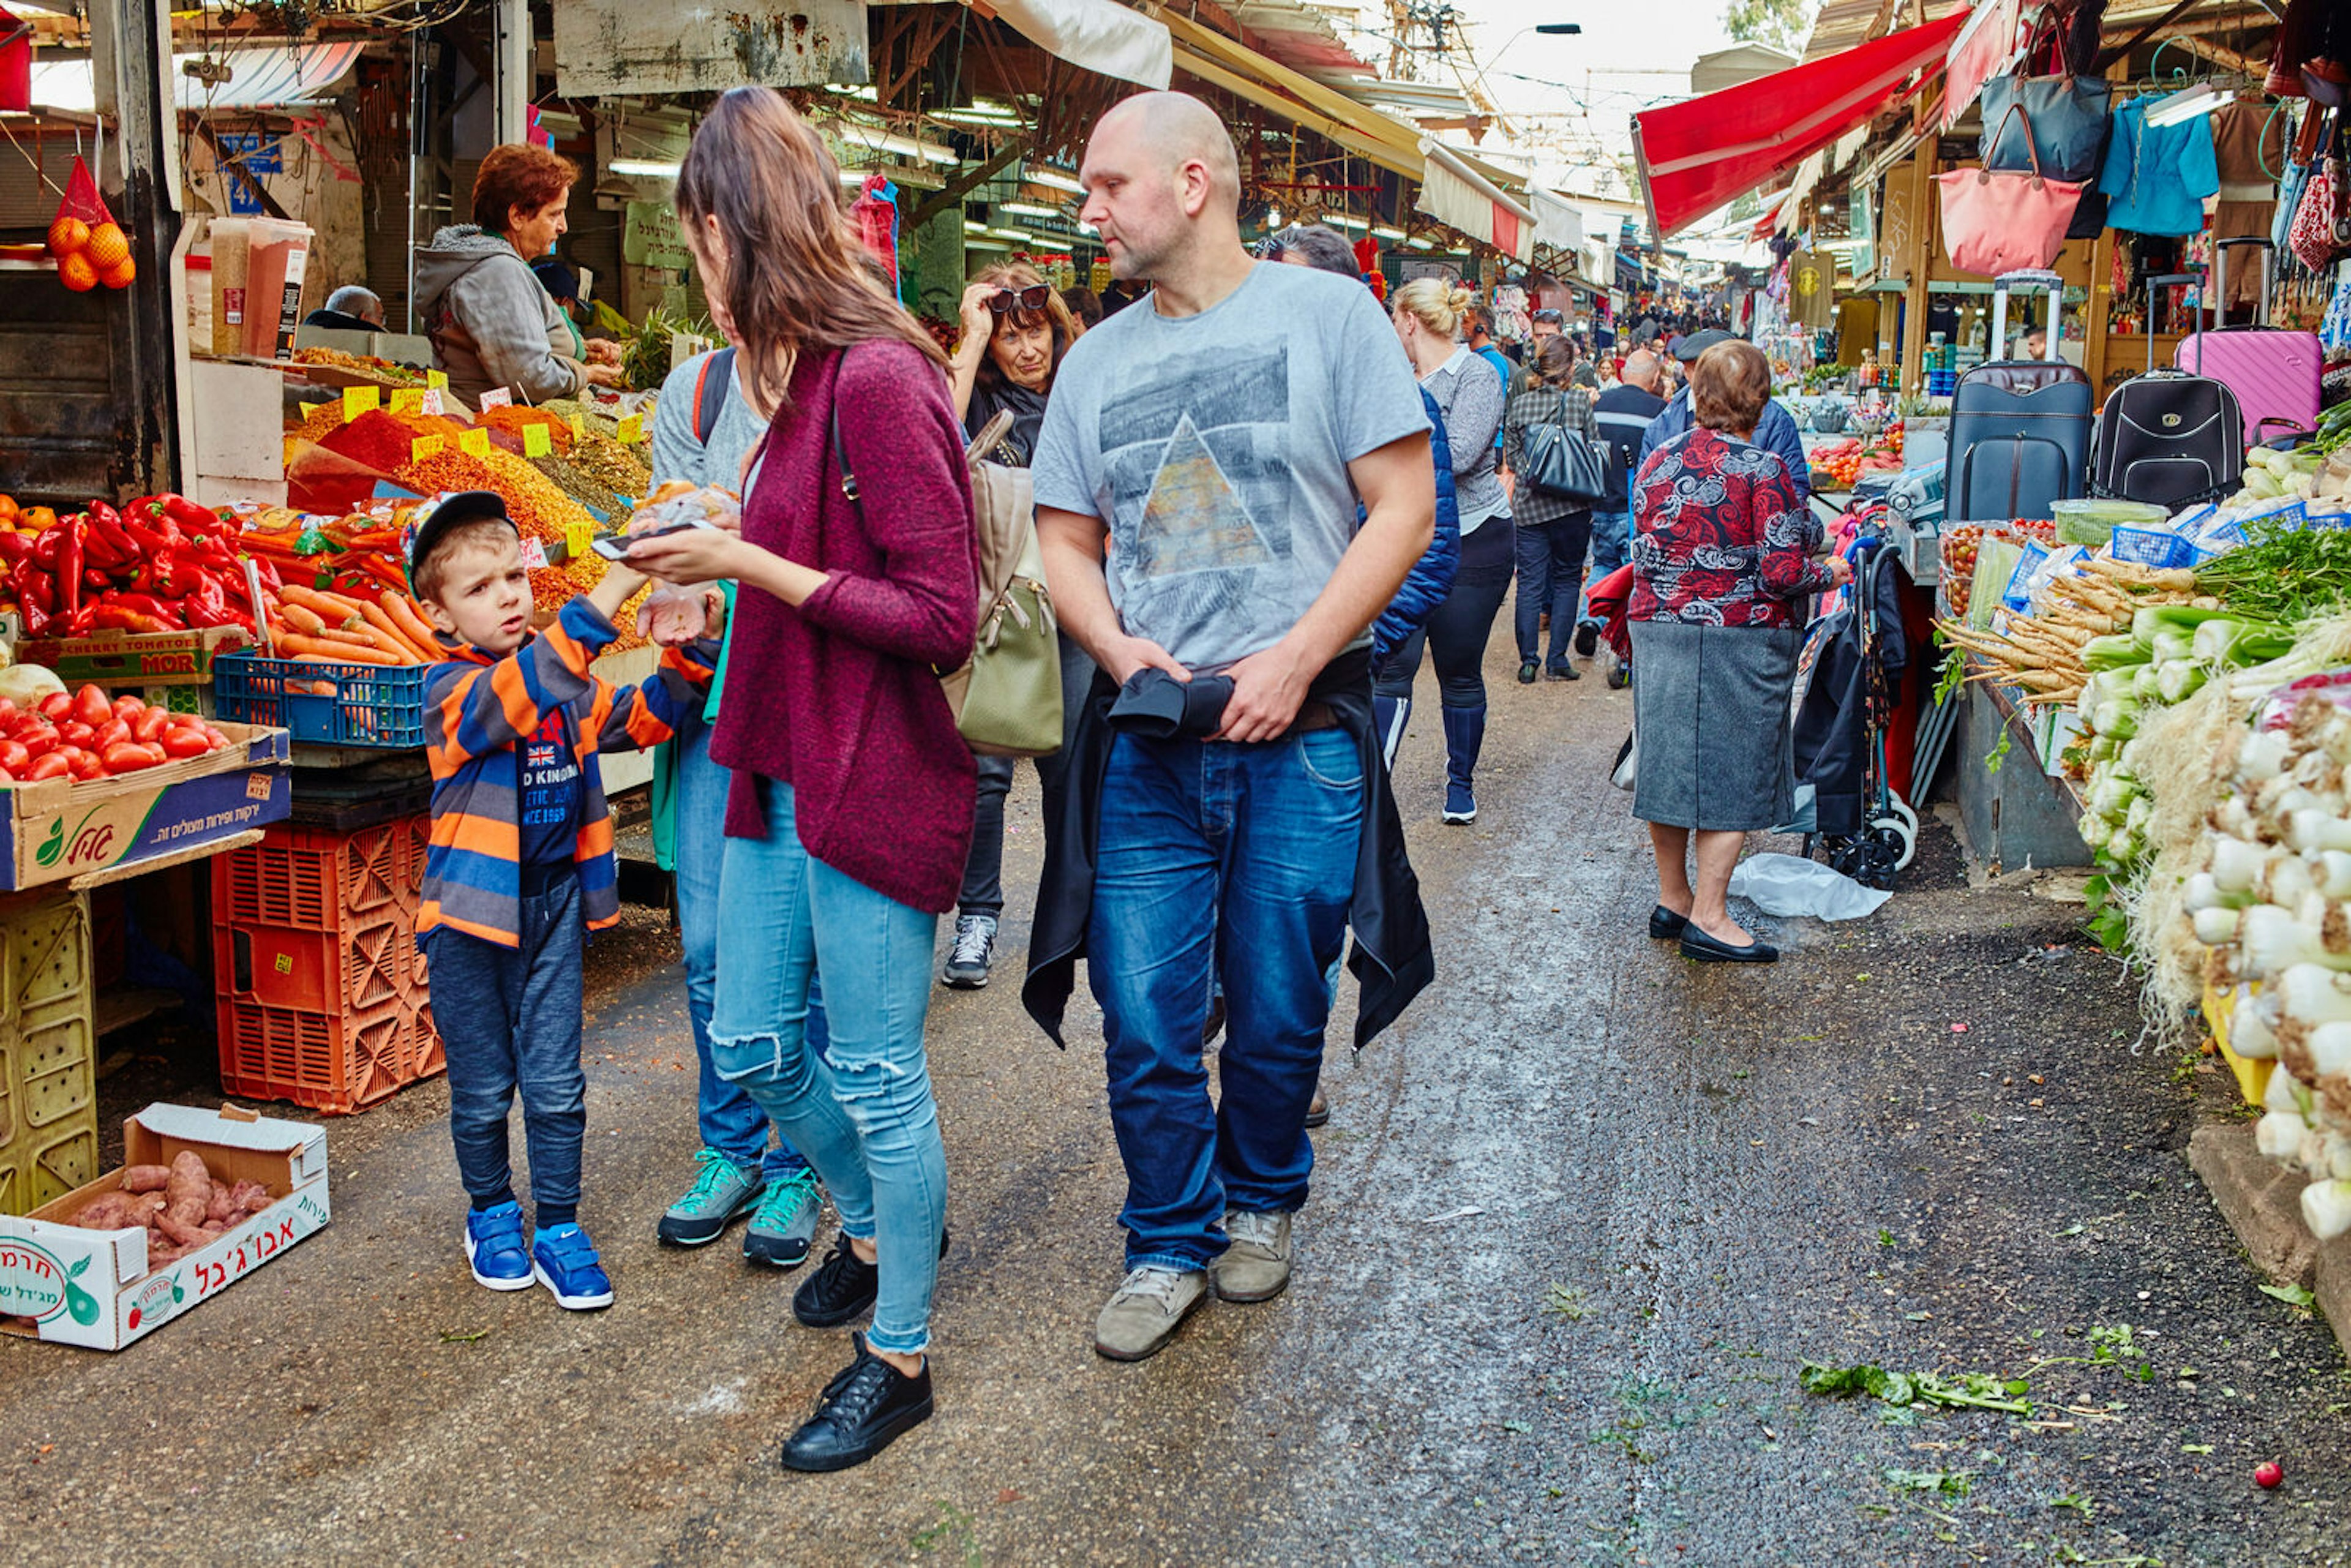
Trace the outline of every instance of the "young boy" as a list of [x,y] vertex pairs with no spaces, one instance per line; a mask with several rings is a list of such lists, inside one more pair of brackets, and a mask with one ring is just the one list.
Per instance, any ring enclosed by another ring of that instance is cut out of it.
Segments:
[[[416,520],[408,559],[411,587],[435,629],[455,647],[427,676],[425,711],[433,821],[417,926],[451,1082],[452,1131],[461,1178],[471,1200],[464,1246],[475,1280],[494,1291],[545,1286],[567,1310],[600,1309],[612,1301],[611,1284],[577,1219],[586,1083],[580,1063],[584,932],[617,922],[616,867],[597,753],[650,746],[698,726],[716,649],[710,642],[668,652],[653,679],[622,689],[589,673],[590,660],[617,635],[611,618],[646,579],[616,561],[592,591],[565,605],[555,626],[532,633],[533,596],[517,528],[496,493],[475,491],[443,497]],[[518,1086],[523,1100],[537,1228],[528,1240],[510,1183],[507,1116]]]

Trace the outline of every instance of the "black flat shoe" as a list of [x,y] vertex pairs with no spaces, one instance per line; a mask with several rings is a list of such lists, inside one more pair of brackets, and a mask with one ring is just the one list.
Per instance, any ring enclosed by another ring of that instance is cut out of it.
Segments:
[[[878,1295],[879,1264],[869,1264],[857,1258],[848,1237],[837,1234],[832,1249],[817,1270],[793,1294],[792,1308],[795,1318],[805,1326],[819,1329],[836,1328],[870,1312]],[[949,1237],[943,1228],[939,1256],[947,1255]]]
[[1575,652],[1582,656],[1588,658],[1594,656],[1600,628],[1596,622],[1585,621],[1578,624],[1573,635],[1572,643]]
[[1675,913],[1660,904],[1654,907],[1648,920],[1648,935],[1654,940],[1671,940],[1680,937],[1687,925],[1687,917]]
[[1679,951],[1684,957],[1701,962],[1758,964],[1776,962],[1780,955],[1775,947],[1757,939],[1742,946],[1735,946],[1713,938],[1694,924],[1685,925],[1679,939]]
[[1535,684],[1541,667],[1536,660],[1525,660],[1520,665],[1518,675],[1519,683],[1524,685]]
[[779,1459],[784,1469],[803,1472],[829,1472],[851,1468],[873,1457],[901,1435],[929,1417],[935,1409],[928,1362],[910,1378],[868,1350],[862,1335],[852,1335],[857,1358],[826,1385],[818,1412],[786,1441]]
[[1581,672],[1574,668],[1572,663],[1550,665],[1547,673],[1551,678],[1557,680],[1573,681],[1581,678]]

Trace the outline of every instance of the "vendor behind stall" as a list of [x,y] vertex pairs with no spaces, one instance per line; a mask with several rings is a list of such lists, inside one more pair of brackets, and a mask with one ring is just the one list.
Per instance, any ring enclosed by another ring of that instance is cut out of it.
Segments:
[[517,402],[535,403],[579,394],[589,384],[611,385],[619,380],[620,349],[609,340],[581,340],[530,267],[567,231],[566,206],[578,166],[548,150],[524,145],[501,145],[484,160],[473,188],[473,224],[444,226],[417,256],[416,279],[425,328],[454,393],[472,403],[492,388],[506,388]]

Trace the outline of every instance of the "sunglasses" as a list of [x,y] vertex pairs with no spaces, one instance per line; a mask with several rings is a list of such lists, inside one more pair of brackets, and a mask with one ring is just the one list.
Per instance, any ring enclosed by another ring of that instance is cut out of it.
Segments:
[[1557,326],[1562,324],[1562,315],[1560,310],[1548,308],[1535,310],[1531,316],[1531,320],[1536,323]]
[[1015,290],[1008,288],[999,290],[987,300],[989,309],[998,316],[1015,311],[1032,312],[1045,309],[1052,293],[1050,285],[1040,284]]

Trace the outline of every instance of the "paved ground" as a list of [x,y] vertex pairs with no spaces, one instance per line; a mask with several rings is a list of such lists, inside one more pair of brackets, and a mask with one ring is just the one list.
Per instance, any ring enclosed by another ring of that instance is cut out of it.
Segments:
[[[1601,783],[1630,702],[1599,684],[1510,685],[1497,650],[1497,709],[1477,827],[1437,826],[1436,725],[1416,724],[1399,776],[1440,945],[1441,980],[1391,1037],[1327,1074],[1333,1106],[1293,1290],[1271,1305],[1209,1308],[1154,1363],[1113,1367],[1090,1352],[1091,1317],[1117,1276],[1120,1176],[1092,1056],[1056,1053],[1020,1015],[1010,987],[939,998],[932,1035],[955,1188],[937,1330],[941,1416],[867,1469],[831,1479],[785,1478],[773,1453],[846,1349],[789,1322],[789,1277],[751,1273],[727,1248],[681,1256],[652,1245],[653,1219],[689,1172],[693,1065],[675,971],[653,921],[601,947],[592,1028],[588,1219],[614,1265],[620,1304],[591,1318],[473,1287],[455,1260],[459,1203],[436,1084],[329,1129],[335,1224],[215,1301],[120,1356],[0,1342],[0,1532],[16,1562],[513,1561],[648,1563],[2135,1563],[2308,1565],[2351,1561],[2351,1377],[2324,1325],[2264,1295],[2182,1157],[2201,1080],[2189,1065],[2137,1052],[2130,982],[2072,936],[2076,911],[2016,893],[1966,891],[1949,836],[1935,834],[1898,899],[1859,926],[1790,923],[1791,959],[1765,972],[1694,968],[1638,934],[1652,883],[1622,798]],[[1805,1360],[2027,1377],[2037,1418],[1905,1410],[1801,1393]],[[1015,915],[1025,915],[1037,848],[1033,784],[1025,771],[1014,811]],[[2267,1457],[2286,1466],[2283,1489],[2257,1492],[2250,1471]]]

